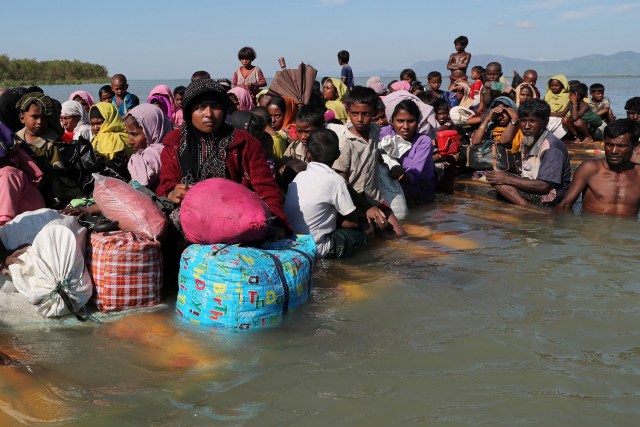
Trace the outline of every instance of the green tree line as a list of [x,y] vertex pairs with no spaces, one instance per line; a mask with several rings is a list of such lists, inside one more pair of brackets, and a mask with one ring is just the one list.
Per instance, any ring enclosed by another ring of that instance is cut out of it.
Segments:
[[6,53],[0,56],[0,83],[5,86],[12,85],[78,83],[103,82],[109,80],[108,71],[106,67],[102,65],[88,63],[75,60],[74,61],[64,60],[38,61],[34,59],[11,59]]

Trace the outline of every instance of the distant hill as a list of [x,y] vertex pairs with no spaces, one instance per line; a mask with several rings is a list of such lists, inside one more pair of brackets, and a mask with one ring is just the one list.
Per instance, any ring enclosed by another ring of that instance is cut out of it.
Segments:
[[[521,73],[527,69],[535,69],[540,76],[550,76],[556,74],[564,74],[571,78],[579,76],[585,77],[596,76],[640,76],[640,53],[629,51],[625,51],[609,55],[594,54],[561,61],[535,61],[488,54],[472,55],[471,66],[478,65],[486,66],[489,62],[496,61],[501,63],[506,77],[510,79],[513,69]],[[436,70],[442,72],[444,76],[448,75],[446,68],[447,59],[440,60],[420,61],[408,66],[418,74],[418,79],[424,81],[427,73]],[[398,76],[402,68],[396,69],[383,69],[354,72],[355,76],[360,77],[381,76],[385,77]]]

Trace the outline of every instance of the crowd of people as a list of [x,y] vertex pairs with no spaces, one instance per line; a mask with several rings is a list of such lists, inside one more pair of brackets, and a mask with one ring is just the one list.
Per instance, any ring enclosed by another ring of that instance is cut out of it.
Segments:
[[[375,75],[363,86],[355,86],[348,51],[339,51],[340,76],[316,80],[308,103],[297,103],[292,97],[273,95],[260,68],[254,64],[256,53],[250,46],[239,50],[240,65],[231,78],[212,78],[207,71],[195,71],[188,87],[156,86],[141,103],[139,97],[129,92],[126,76],[118,73],[95,95],[82,91],[72,92],[67,100],[54,100],[37,87],[0,89],[0,226],[19,214],[44,207],[63,209],[82,200],[80,215],[97,212],[91,204],[91,172],[106,174],[145,188],[177,210],[192,185],[210,178],[224,178],[238,182],[255,193],[267,204],[274,218],[271,237],[281,238],[292,233],[312,234],[322,257],[347,257],[377,234],[404,235],[402,222],[408,208],[433,202],[437,190],[451,191],[456,174],[468,173],[465,148],[487,144],[513,158],[514,168],[476,172],[478,177],[487,181],[502,199],[517,205],[540,205],[568,211],[582,194],[582,211],[611,215],[637,215],[640,208],[640,190],[634,152],[640,137],[640,97],[631,98],[625,105],[627,118],[617,119],[600,83],[590,85],[555,74],[546,83],[544,98],[539,91],[536,70],[528,70],[507,82],[499,62],[472,66],[472,55],[466,51],[468,38],[459,36],[448,62],[448,85],[442,90],[443,76],[438,71],[429,72],[423,85],[412,69],[406,69],[387,86]],[[569,139],[580,145],[603,140],[605,158],[584,161],[572,175],[566,143]]]

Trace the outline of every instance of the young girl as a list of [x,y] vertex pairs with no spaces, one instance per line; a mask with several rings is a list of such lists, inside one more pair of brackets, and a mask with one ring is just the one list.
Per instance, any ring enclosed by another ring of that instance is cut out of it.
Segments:
[[257,57],[255,50],[250,47],[243,47],[238,53],[238,58],[241,64],[241,66],[234,72],[232,82],[232,87],[241,87],[249,91],[254,99],[261,88],[267,85],[266,80],[260,68],[252,64],[252,63]]
[[69,96],[69,100],[74,100],[80,102],[83,106],[87,112],[88,112],[91,107],[96,103],[91,95],[91,94],[83,90],[79,90],[74,92]]
[[345,124],[347,123],[348,115],[344,103],[349,92],[347,87],[341,80],[334,78],[328,78],[323,82],[322,89],[322,93],[326,108],[333,111],[336,119]]
[[155,192],[158,183],[161,164],[160,158],[163,147],[162,140],[164,136],[172,127],[168,119],[160,109],[150,104],[142,104],[130,110],[124,119],[129,142],[135,151],[128,163],[128,170],[132,179]]
[[129,180],[129,173],[126,166],[130,156],[133,151],[129,143],[124,123],[120,117],[116,108],[112,103],[100,102],[91,107],[89,113],[89,117],[92,133],[94,136],[91,142],[94,150],[97,156],[105,157],[107,166],[114,170],[125,180]]
[[565,136],[566,132],[562,125],[562,117],[566,116],[570,106],[569,91],[569,84],[566,77],[560,74],[551,77],[547,83],[547,90],[544,99],[551,107],[551,113],[547,128],[551,132],[558,138],[560,139]]
[[171,123],[175,126],[175,118],[176,106],[174,98],[173,93],[169,87],[165,85],[158,85],[150,91],[149,96],[146,102],[149,103],[155,103],[165,114],[168,118]]
[[297,108],[294,100],[289,97],[281,97],[275,96],[268,102],[266,107],[271,119],[271,129],[276,132],[272,134],[274,143],[273,150],[275,158],[281,159],[288,144],[288,127],[295,119]]
[[397,103],[393,108],[393,112],[389,118],[390,125],[383,128],[380,133],[381,137],[398,135],[405,141],[410,143],[410,148],[399,157],[400,166],[391,167],[391,177],[399,181],[403,189],[408,204],[416,204],[434,201],[434,167],[432,153],[432,143],[431,138],[418,132],[418,126],[421,121],[421,114],[420,110],[414,101],[405,99]]
[[530,99],[537,98],[537,95],[534,89],[530,84],[526,83],[522,83],[517,86],[515,90],[516,96],[516,105],[519,106],[524,101]]

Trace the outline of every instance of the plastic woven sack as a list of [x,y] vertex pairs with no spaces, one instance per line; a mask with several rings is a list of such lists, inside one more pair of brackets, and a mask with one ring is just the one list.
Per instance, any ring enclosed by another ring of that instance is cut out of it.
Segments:
[[92,233],[90,237],[90,244],[87,254],[87,265],[94,283],[94,292],[93,299],[99,310],[106,312],[119,311],[131,308],[155,306],[160,303],[163,280],[163,269],[162,256],[159,242],[139,238],[132,232],[114,231],[103,233]]
[[295,308],[307,301],[312,285],[312,272],[316,249],[312,236],[308,235],[299,235],[294,239],[288,239],[276,242],[269,242],[258,248],[235,245],[192,245],[183,252],[179,277],[179,292],[176,305],[178,315],[196,324],[225,328],[252,329],[276,325],[280,323],[283,313]]

